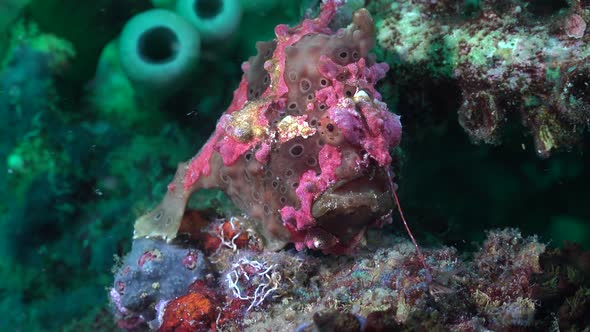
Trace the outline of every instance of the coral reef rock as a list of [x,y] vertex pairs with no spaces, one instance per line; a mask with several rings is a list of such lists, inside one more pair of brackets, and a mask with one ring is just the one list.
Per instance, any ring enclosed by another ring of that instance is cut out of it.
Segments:
[[[153,317],[150,327],[162,331],[346,331],[357,332],[380,331],[491,331],[525,330],[544,331],[558,327],[564,330],[581,331],[590,324],[589,286],[590,254],[571,244],[562,250],[549,249],[534,236],[524,236],[516,229],[495,230],[487,232],[487,238],[473,255],[466,255],[451,247],[441,247],[424,250],[424,254],[428,267],[428,272],[416,253],[412,243],[393,235],[392,229],[382,230],[369,229],[367,241],[354,256],[319,255],[310,250],[301,252],[295,250],[265,251],[260,248],[238,248],[231,245],[224,245],[204,251],[205,259],[211,262],[209,276],[182,287],[183,291],[150,307]],[[121,316],[116,296],[111,296],[120,327],[133,332],[137,327]],[[168,269],[158,275],[161,288],[169,287],[177,274]],[[236,222],[235,240],[242,234],[237,221],[212,221],[215,230],[230,222]],[[195,242],[192,246],[207,246],[202,242]]]
[[[521,122],[533,136],[536,152],[543,157],[558,149],[568,149],[579,141],[588,130],[590,119],[590,58],[589,35],[586,30],[586,23],[590,18],[590,7],[582,1],[506,1],[488,0],[471,2],[382,0],[373,2],[376,11],[381,13],[377,23],[378,44],[403,67],[410,68],[411,75],[426,81],[444,77],[453,79],[461,90],[462,100],[459,110],[459,122],[474,142],[498,143],[509,122]],[[468,8],[469,4],[476,8]]]

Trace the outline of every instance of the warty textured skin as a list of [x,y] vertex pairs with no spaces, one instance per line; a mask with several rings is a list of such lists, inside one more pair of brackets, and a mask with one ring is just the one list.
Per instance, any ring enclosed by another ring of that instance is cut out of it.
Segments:
[[305,247],[342,255],[354,250],[368,227],[386,222],[394,205],[387,173],[391,160],[389,150],[399,144],[401,137],[400,118],[389,111],[374,86],[388,71],[387,64],[375,62],[368,52],[374,45],[374,29],[372,17],[365,9],[356,11],[348,27],[333,32],[328,26],[339,5],[336,1],[326,1],[318,18],[305,20],[293,29],[281,24],[275,28],[276,40],[257,43],[258,54],[242,65],[244,74],[230,106],[220,119],[212,136],[197,155],[180,166],[161,204],[135,222],[135,237],[158,236],[170,240],[176,238],[188,199],[193,192],[202,188],[221,188],[238,207],[260,222],[255,228],[264,236],[267,249],[275,250],[292,241],[299,251]]

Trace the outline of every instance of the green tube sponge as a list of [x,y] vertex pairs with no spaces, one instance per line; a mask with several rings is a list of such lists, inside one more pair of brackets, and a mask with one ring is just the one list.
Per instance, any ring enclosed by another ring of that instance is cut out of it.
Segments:
[[176,12],[180,15],[184,17],[199,30],[203,39],[208,41],[224,39],[230,36],[236,29],[240,23],[241,15],[241,8],[239,0],[178,0],[176,6]]
[[121,61],[118,48],[118,40],[115,40],[106,45],[100,56],[95,76],[93,80],[87,85],[88,93],[87,99],[97,112],[101,113],[100,117],[109,119],[121,125],[128,126],[143,120],[151,113],[152,108],[145,108],[154,105],[150,103],[145,103],[140,107],[133,86],[121,67]]
[[122,69],[137,90],[143,93],[156,94],[160,97],[165,97],[179,88],[184,80],[192,73],[198,63],[200,52],[200,37],[198,31],[183,18],[171,11],[162,9],[152,9],[136,15],[126,23],[120,36],[119,50]]

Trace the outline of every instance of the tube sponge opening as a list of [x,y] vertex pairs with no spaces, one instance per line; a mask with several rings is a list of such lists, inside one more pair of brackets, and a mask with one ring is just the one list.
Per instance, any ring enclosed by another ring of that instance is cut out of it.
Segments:
[[124,27],[120,37],[119,46],[121,65],[128,78],[142,92],[147,93],[170,94],[180,87],[182,83],[193,71],[198,63],[200,52],[200,37],[198,31],[183,18],[171,11],[162,9],[153,9],[139,14],[130,19]]
[[138,40],[137,49],[138,55],[146,62],[156,64],[172,62],[177,56],[176,48],[179,42],[178,37],[169,27],[159,26],[145,31]]
[[178,0],[176,7],[176,12],[187,19],[200,32],[203,39],[209,41],[223,39],[229,37],[236,29],[240,23],[241,13],[241,8],[239,0]]

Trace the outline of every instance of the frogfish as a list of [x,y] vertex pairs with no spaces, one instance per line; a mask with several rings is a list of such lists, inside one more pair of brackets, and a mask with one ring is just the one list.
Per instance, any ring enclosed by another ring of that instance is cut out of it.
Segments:
[[347,27],[334,29],[329,26],[341,2],[328,0],[324,2],[317,18],[305,18],[298,26],[276,25],[274,41],[256,43],[257,54],[242,65],[243,76],[230,105],[220,118],[212,135],[197,154],[187,162],[181,163],[160,204],[135,221],[134,237],[160,237],[170,241],[178,236],[184,211],[191,194],[202,188],[218,188],[225,192],[235,205],[256,221],[255,229],[262,235],[267,249],[277,250],[292,242],[298,250],[308,248],[334,254],[345,254],[357,249],[368,227],[379,226],[391,221],[391,213],[395,205],[392,195],[396,189],[390,180],[391,150],[400,144],[401,136],[400,117],[389,111],[374,85],[387,74],[389,67],[384,63],[378,63],[370,52],[375,42],[374,21],[365,8],[353,12],[351,23]]

